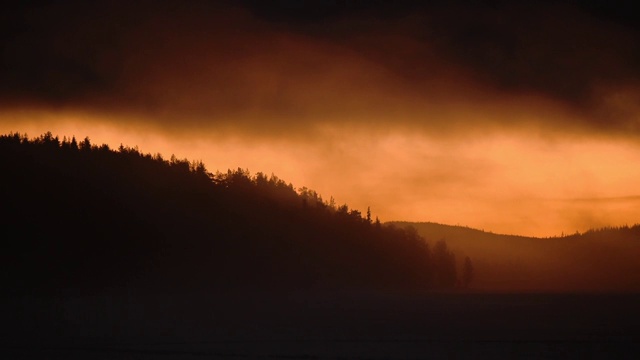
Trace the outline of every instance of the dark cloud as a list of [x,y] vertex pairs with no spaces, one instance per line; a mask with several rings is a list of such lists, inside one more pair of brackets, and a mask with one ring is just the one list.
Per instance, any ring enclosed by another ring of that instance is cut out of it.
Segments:
[[[485,80],[506,90],[539,92],[573,102],[583,103],[591,100],[593,86],[603,83],[637,83],[640,78],[638,35],[633,29],[592,16],[578,8],[563,4],[549,4],[545,6],[521,4],[479,9],[472,13],[447,9],[446,14],[436,18],[435,34],[439,44],[453,59],[468,66]],[[458,20],[455,27],[448,23],[454,17]]]
[[[515,5],[505,2],[435,2],[425,5],[420,2],[351,1],[340,3],[324,1],[156,2],[79,2],[33,1],[2,5],[2,67],[0,71],[0,100],[6,106],[29,105],[81,107],[104,111],[123,111],[150,115],[170,126],[180,116],[180,127],[226,126],[290,131],[326,121],[367,121],[379,124],[390,121],[434,128],[453,123],[442,112],[461,103],[482,107],[486,104],[522,106],[521,113],[538,103],[512,99],[520,97],[545,99],[579,113],[564,125],[601,131],[638,132],[636,100],[640,99],[640,47],[637,24],[625,5],[618,8],[603,2],[539,2]],[[558,127],[558,122],[539,119],[542,126]],[[469,126],[479,120],[469,118]]]

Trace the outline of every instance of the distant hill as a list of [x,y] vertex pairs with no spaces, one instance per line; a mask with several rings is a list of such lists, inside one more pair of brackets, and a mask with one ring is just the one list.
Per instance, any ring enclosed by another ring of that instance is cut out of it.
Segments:
[[474,287],[480,290],[499,291],[640,291],[640,225],[590,230],[584,233],[552,238],[541,238],[496,234],[466,227],[445,225],[427,222],[389,222],[400,228],[412,227],[430,243],[444,239],[457,256],[468,256],[472,259],[475,269]]
[[322,291],[336,289],[379,291],[416,291],[453,287],[457,281],[451,252],[444,245],[432,250],[417,233],[381,224],[355,210],[325,201],[314,191],[304,188],[298,189],[273,175],[252,174],[242,169],[214,174],[208,172],[203,163],[142,153],[135,148],[121,146],[117,149],[92,144],[89,139],[59,138],[49,133],[32,139],[20,134],[0,135],[0,195],[2,239],[0,280],[5,293],[101,292],[110,289],[143,289],[156,292],[208,291],[216,289],[282,291],[309,289]]

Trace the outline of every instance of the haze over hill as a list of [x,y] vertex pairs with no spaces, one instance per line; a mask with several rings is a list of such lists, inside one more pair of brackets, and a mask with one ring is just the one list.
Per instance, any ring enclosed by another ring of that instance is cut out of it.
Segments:
[[546,238],[541,238],[496,234],[466,227],[445,225],[427,222],[390,222],[398,227],[414,227],[421,236],[432,242],[444,239],[457,256],[470,256],[477,268],[474,279],[474,288],[480,291],[517,292],[521,291],[528,292],[549,291],[556,292],[589,291],[602,292],[611,291],[615,292],[640,291],[640,264],[637,260],[640,256],[640,225],[597,229],[570,235]]
[[133,148],[121,146],[116,150],[91,144],[90,140],[60,139],[48,133],[31,140],[19,133],[1,136],[3,177],[2,186],[3,207],[9,211],[1,221],[5,227],[21,229],[19,240],[6,243],[4,250],[4,279],[8,289],[19,291],[47,291],[73,288],[93,291],[113,287],[145,287],[171,289],[225,288],[302,290],[361,289],[384,291],[419,291],[466,286],[473,276],[472,288],[478,291],[640,291],[640,264],[635,260],[640,254],[640,226],[603,229],[564,237],[538,238],[495,234],[463,227],[424,223],[394,222],[383,226],[370,214],[325,200],[318,193],[305,187],[297,189],[275,176],[253,175],[242,169],[214,174],[209,173],[203,163],[142,153]]

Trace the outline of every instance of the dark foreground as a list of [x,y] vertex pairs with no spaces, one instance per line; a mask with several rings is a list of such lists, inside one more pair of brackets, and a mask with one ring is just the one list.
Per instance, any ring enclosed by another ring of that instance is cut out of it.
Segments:
[[509,358],[540,359],[594,358],[599,359],[640,359],[640,295],[584,294],[520,294],[516,295],[476,294],[432,294],[416,296],[319,295],[299,294],[285,296],[261,295],[147,295],[121,294],[116,296],[4,297],[0,312],[2,325],[0,357],[6,359],[391,359]]

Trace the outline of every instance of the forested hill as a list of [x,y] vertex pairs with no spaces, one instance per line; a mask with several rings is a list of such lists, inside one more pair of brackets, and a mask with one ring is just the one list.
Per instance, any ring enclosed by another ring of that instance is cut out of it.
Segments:
[[107,289],[145,289],[170,292],[215,289],[273,290],[328,289],[390,290],[409,291],[452,287],[456,282],[454,256],[443,243],[432,250],[416,232],[382,224],[354,210],[325,201],[315,191],[298,189],[273,175],[255,174],[240,169],[211,175],[202,163],[141,153],[137,149],[121,146],[117,149],[91,144],[90,140],[61,139],[48,133],[34,139],[18,134],[0,135],[0,184],[2,240],[1,281],[5,292],[30,293],[48,293],[62,291],[92,292]]
[[427,239],[444,239],[452,250],[459,256],[469,256],[477,269],[474,280],[474,288],[490,291],[640,291],[640,225],[596,229],[571,235],[548,238],[539,238],[496,234],[466,227],[454,226],[425,222],[416,223],[406,222],[392,222],[396,227],[414,227],[419,234]]

